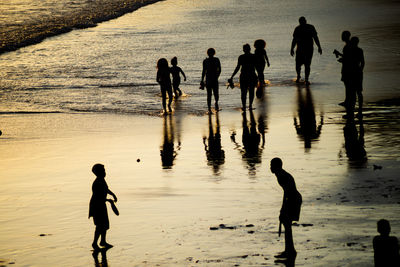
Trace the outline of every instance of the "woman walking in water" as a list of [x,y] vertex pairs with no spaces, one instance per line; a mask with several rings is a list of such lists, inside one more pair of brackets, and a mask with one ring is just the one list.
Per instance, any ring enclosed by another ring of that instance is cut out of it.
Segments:
[[162,58],[158,60],[157,65],[157,70],[158,68],[156,80],[160,85],[160,86],[162,97],[162,103],[164,112],[167,113],[166,102],[167,94],[168,92],[168,111],[172,113],[171,102],[172,104],[173,95],[171,82],[170,73],[171,75],[170,70],[169,68],[167,59],[163,58]]

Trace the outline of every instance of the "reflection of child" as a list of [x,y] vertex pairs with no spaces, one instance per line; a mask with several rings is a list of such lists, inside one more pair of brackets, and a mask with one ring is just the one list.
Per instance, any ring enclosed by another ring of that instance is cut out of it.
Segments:
[[255,65],[260,85],[265,85],[264,76],[265,62],[267,62],[267,66],[269,67],[270,65],[266,50],[265,51],[266,43],[263,39],[259,39],[254,42],[255,52]]
[[184,81],[186,81],[186,77],[185,74],[181,68],[177,66],[178,62],[177,61],[177,57],[173,57],[175,58],[172,58],[171,63],[172,67],[170,69],[171,75],[172,73],[173,80],[172,82],[175,95],[175,97],[178,97],[182,95],[182,91],[179,88],[180,83],[181,81],[180,74],[181,72],[184,78]]
[[168,93],[169,100],[168,101],[168,109],[170,112],[172,111],[171,106],[173,96],[172,89],[170,74],[170,70],[168,66],[168,61],[164,58],[162,58],[158,60],[157,65],[157,77],[156,79],[160,86],[161,91],[162,95],[162,103],[164,111],[165,112],[167,112],[166,105],[166,94]]
[[391,230],[389,221],[382,219],[377,222],[377,231],[381,234],[374,237],[373,242],[375,267],[391,267],[400,266],[399,246],[397,237],[392,236],[388,236]]
[[90,200],[89,211],[89,218],[93,217],[94,224],[96,225],[92,246],[95,250],[100,248],[97,244],[98,238],[101,236],[100,246],[107,248],[113,247],[106,242],[106,233],[109,228],[109,222],[106,204],[106,201],[112,201],[106,199],[108,193],[114,198],[114,202],[117,202],[117,197],[113,192],[108,189],[108,186],[105,180],[106,173],[103,164],[95,164],[92,169],[92,171],[96,176],[96,178],[92,185],[92,196]]

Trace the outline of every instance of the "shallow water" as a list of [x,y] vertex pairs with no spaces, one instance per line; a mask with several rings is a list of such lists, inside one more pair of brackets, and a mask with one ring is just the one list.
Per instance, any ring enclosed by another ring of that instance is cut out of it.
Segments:
[[[159,2],[94,28],[75,31],[49,39],[42,43],[1,55],[0,74],[1,103],[0,112],[37,111],[53,111],[66,112],[77,111],[158,114],[160,109],[159,88],[155,82],[156,62],[160,57],[172,58],[177,55],[179,64],[189,77],[180,87],[190,96],[180,105],[189,113],[204,114],[204,92],[198,89],[202,62],[209,47],[214,47],[222,63],[221,86],[221,105],[225,110],[240,107],[239,92],[224,89],[225,82],[234,69],[243,44],[247,42],[252,44],[255,39],[262,38],[266,40],[271,67],[266,69],[266,78],[271,81],[270,90],[279,90],[282,98],[272,104],[286,105],[293,93],[294,61],[289,52],[292,31],[297,24],[299,5],[286,1],[237,1],[231,0],[217,1],[196,1],[175,0]],[[348,29],[361,38],[360,46],[365,49],[366,59],[365,82],[364,82],[366,102],[398,95],[398,71],[397,67],[381,72],[382,63],[398,66],[399,56],[396,52],[399,38],[398,32],[388,30],[383,34],[388,20],[397,22],[396,9],[389,5],[371,1],[363,4],[333,1],[305,1],[302,13],[307,15],[308,21],[316,26],[324,51],[322,56],[315,54],[311,74],[312,88],[316,102],[326,110],[338,109],[336,105],[343,97],[343,86],[340,81],[340,67],[331,51],[335,48],[341,49],[340,33],[344,29]],[[391,40],[380,50],[377,44],[382,35]]]

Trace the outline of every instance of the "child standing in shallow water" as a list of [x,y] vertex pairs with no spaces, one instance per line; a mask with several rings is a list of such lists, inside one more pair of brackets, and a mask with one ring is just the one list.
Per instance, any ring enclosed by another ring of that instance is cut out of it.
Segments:
[[117,202],[117,197],[112,191],[108,189],[108,186],[105,180],[106,172],[103,164],[95,164],[92,169],[92,172],[97,176],[92,186],[92,196],[90,200],[89,209],[89,218],[93,217],[94,224],[96,225],[92,247],[96,250],[100,248],[97,244],[99,237],[101,237],[100,246],[111,249],[112,245],[106,242],[106,233],[109,228],[109,221],[106,204],[106,201],[113,201],[106,198],[108,193],[114,198],[114,202]]
[[179,87],[181,81],[180,74],[181,72],[184,78],[184,81],[186,81],[186,77],[185,74],[181,68],[177,66],[177,57],[173,57],[171,60],[171,64],[172,66],[170,69],[173,78],[172,83],[173,87],[175,96],[176,98],[182,95],[182,92]]
[[259,85],[261,86],[265,84],[264,75],[265,63],[267,63],[267,66],[270,67],[270,65],[266,50],[265,51],[266,43],[263,39],[259,39],[254,42],[255,52],[255,66],[258,76],[259,81]]
[[168,111],[172,113],[172,110],[171,105],[173,96],[172,89],[170,74],[170,69],[168,65],[168,61],[164,58],[162,58],[158,60],[157,65],[157,70],[158,68],[156,80],[160,85],[160,86],[162,97],[162,103],[164,112],[167,113],[166,104],[166,95],[168,92]]

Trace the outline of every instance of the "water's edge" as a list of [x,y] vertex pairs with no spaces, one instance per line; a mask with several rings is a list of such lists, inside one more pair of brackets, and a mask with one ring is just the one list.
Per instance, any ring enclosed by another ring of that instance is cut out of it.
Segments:
[[25,25],[19,29],[14,31],[3,32],[1,35],[2,42],[0,42],[0,55],[7,52],[13,51],[26,46],[39,43],[47,38],[69,32],[75,29],[82,29],[91,27],[95,27],[99,23],[117,18],[121,16],[134,11],[144,6],[157,2],[162,0],[117,0],[115,1],[111,1],[106,5],[102,6],[102,12],[89,14],[83,10],[65,17],[53,18],[51,22],[47,21],[46,25],[40,22],[36,23],[33,22],[29,25]]

